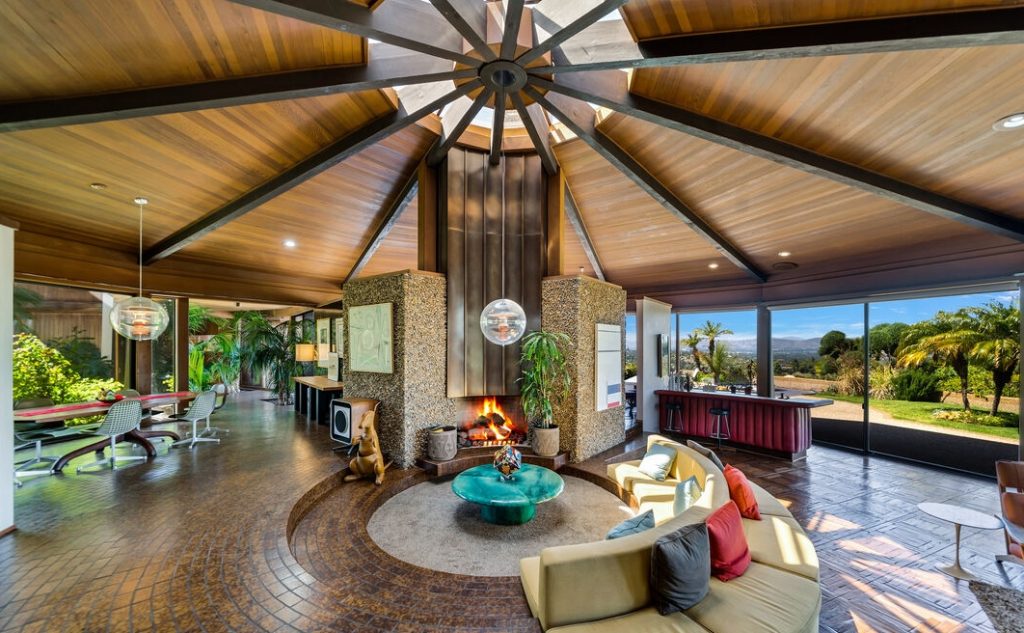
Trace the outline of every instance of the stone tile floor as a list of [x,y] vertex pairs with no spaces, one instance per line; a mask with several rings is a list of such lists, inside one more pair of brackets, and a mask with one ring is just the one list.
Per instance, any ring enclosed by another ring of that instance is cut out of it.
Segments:
[[[216,416],[216,425],[232,429],[220,445],[201,445],[192,450],[161,448],[156,460],[114,472],[76,475],[74,461],[62,476],[29,479],[16,493],[17,532],[0,540],[0,631],[447,631],[539,631],[528,612],[517,579],[484,580],[423,570],[392,559],[375,547],[365,533],[366,518],[389,496],[423,479],[421,471],[391,471],[383,488],[365,482],[338,487],[320,484],[326,495],[296,524],[289,544],[289,519],[296,504],[310,504],[306,493],[338,472],[343,463],[331,450],[327,430],[249,393],[234,400]],[[915,505],[922,500],[955,502],[989,512],[996,511],[995,482],[816,446],[805,462],[792,464],[725,450],[724,456],[787,503],[815,541],[822,564],[822,633],[854,631],[994,631],[967,587],[933,570],[934,562],[952,558],[952,526],[918,513]],[[1000,533],[965,530],[963,561],[989,582],[1024,590],[1024,567],[1009,567],[1003,576],[991,558],[1003,546]],[[603,475],[606,459],[620,459],[640,444],[635,441],[576,467],[581,471]],[[69,444],[48,449],[64,453]]]

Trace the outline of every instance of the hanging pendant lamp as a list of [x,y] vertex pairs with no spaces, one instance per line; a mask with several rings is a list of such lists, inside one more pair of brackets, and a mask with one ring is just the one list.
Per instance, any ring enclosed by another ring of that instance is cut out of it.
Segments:
[[110,313],[110,323],[117,333],[126,338],[138,341],[153,340],[159,337],[169,325],[169,317],[167,311],[162,305],[142,295],[143,289],[142,279],[143,259],[142,241],[143,219],[143,206],[149,203],[145,197],[138,197],[133,200],[139,210],[139,285],[138,296],[125,299],[116,303]]
[[[512,299],[502,296],[488,304],[482,311],[480,317],[480,326],[485,339],[500,346],[508,346],[520,340],[526,332],[527,322],[527,317],[521,305]],[[505,201],[504,178],[502,178],[501,203],[501,295],[505,295]]]

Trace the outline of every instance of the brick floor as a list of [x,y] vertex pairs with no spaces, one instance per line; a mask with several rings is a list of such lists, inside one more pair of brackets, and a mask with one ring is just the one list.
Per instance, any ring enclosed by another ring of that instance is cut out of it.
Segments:
[[[156,460],[116,472],[74,475],[74,461],[62,476],[29,479],[16,493],[17,532],[0,540],[0,631],[341,631],[345,632],[396,631],[540,631],[529,615],[517,578],[479,578],[428,571],[394,560],[374,545],[364,530],[368,518],[388,497],[424,479],[422,471],[389,471],[386,484],[378,488],[367,482],[339,486],[335,476],[343,462],[330,451],[327,430],[247,393],[217,414],[216,425],[232,429],[220,445],[201,445],[192,450],[161,448]],[[996,509],[995,485],[990,481],[816,447],[805,462],[791,464],[729,451],[723,455],[787,503],[816,543],[822,563],[822,633],[854,631],[994,631],[967,587],[931,569],[934,563],[952,556],[952,526],[920,514],[914,506],[923,500],[956,502],[990,512]],[[988,582],[1024,589],[1024,568],[1008,568],[1009,576],[1001,575],[991,556],[1003,546],[999,533],[965,530],[963,560]],[[607,459],[621,459],[638,445],[633,442],[576,467],[568,474],[599,477]]]

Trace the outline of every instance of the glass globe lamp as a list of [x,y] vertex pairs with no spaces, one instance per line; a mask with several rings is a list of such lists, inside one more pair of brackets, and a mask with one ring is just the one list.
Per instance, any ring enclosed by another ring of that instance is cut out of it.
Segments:
[[480,324],[482,332],[487,340],[498,345],[505,346],[515,343],[525,334],[527,323],[526,315],[522,307],[513,300],[501,298],[491,302],[483,310],[480,317]]
[[123,337],[138,341],[153,340],[159,337],[166,329],[169,323],[169,317],[165,308],[157,302],[145,297],[133,297],[117,302],[110,313],[110,324]]

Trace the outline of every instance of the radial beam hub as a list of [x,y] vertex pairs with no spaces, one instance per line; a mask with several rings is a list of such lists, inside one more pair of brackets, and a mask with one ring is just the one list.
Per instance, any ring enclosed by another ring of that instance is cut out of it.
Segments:
[[482,82],[497,91],[503,91],[507,93],[520,91],[526,84],[528,77],[524,68],[514,62],[503,60],[498,60],[480,66],[479,76]]

